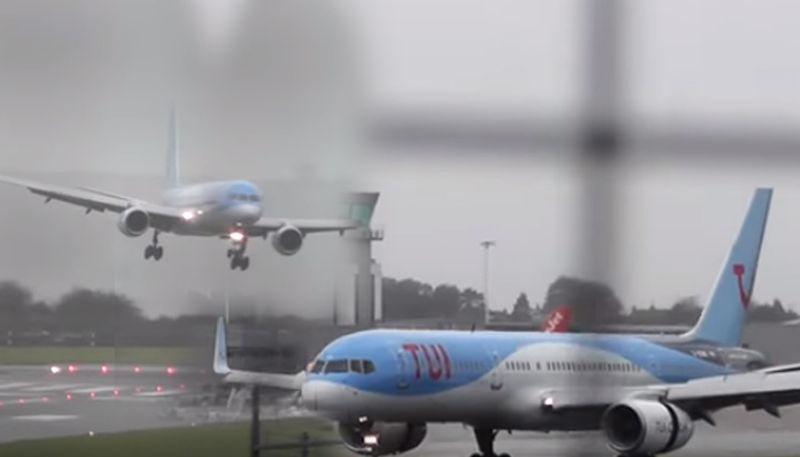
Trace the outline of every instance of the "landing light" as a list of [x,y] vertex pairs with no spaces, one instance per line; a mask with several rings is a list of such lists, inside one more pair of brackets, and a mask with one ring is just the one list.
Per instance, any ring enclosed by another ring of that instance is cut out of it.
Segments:
[[364,436],[364,444],[367,445],[372,446],[376,446],[378,443],[378,436],[373,434],[369,434]]
[[245,237],[243,233],[241,232],[231,232],[230,235],[230,239],[234,241],[239,242],[243,241]]
[[546,397],[543,402],[544,406],[551,407],[554,405],[554,401],[553,397]]
[[186,221],[190,221],[195,218],[196,215],[194,211],[189,210],[182,212],[181,217]]

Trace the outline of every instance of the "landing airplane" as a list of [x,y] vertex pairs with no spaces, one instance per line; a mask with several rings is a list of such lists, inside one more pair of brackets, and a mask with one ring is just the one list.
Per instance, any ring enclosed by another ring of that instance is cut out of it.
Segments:
[[165,250],[159,243],[159,234],[164,233],[187,236],[217,237],[230,240],[231,246],[227,252],[231,269],[248,270],[251,259],[245,254],[249,237],[265,238],[272,232],[272,245],[277,252],[287,256],[296,254],[301,248],[305,235],[320,232],[342,232],[369,224],[365,221],[340,219],[287,219],[263,216],[262,193],[256,185],[247,181],[222,181],[183,185],[180,178],[179,143],[176,115],[172,113],[167,171],[168,189],[163,192],[161,204],[86,187],[66,188],[0,175],[0,182],[24,187],[33,193],[45,197],[46,201],[56,200],[84,207],[87,213],[109,211],[120,214],[117,227],[127,237],[140,237],[153,228],[152,243],[145,248],[144,259],[161,260]]
[[745,372],[726,365],[719,359],[698,354],[697,347],[737,347],[741,340],[743,319],[752,291],[772,190],[757,189],[743,225],[718,278],[709,301],[697,324],[680,341],[663,343],[631,335],[555,333],[533,332],[368,330],[341,337],[325,347],[307,371],[291,375],[233,370],[228,365],[224,321],[218,321],[213,369],[229,383],[267,386],[299,392],[305,409],[337,421],[342,440],[349,449],[363,455],[385,455],[408,451],[422,444],[428,423],[460,422],[473,428],[479,452],[474,457],[495,457],[494,442],[499,431],[524,430],[547,431],[602,430],[610,448],[621,456],[648,456],[680,449],[692,438],[696,419],[714,424],[713,412],[736,405],[778,416],[780,406],[800,403],[800,364],[776,366]]

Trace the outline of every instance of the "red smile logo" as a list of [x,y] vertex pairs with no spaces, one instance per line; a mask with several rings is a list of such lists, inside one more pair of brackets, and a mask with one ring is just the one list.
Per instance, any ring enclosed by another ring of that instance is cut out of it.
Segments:
[[733,272],[736,276],[738,285],[740,300],[741,304],[746,310],[750,302],[750,296],[745,290],[743,277],[745,273],[745,266],[742,264],[733,264]]

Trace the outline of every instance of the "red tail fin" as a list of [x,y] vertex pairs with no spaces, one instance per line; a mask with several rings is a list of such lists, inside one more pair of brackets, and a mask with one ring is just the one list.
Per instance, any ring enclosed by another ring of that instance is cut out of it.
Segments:
[[548,333],[561,333],[568,332],[569,330],[572,318],[572,311],[568,306],[564,305],[565,306],[559,306],[550,313],[545,320],[542,326],[542,331]]

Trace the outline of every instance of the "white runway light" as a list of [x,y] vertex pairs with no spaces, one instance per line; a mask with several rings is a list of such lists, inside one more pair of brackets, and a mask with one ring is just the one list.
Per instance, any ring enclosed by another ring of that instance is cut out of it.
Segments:
[[58,374],[61,372],[61,368],[58,366],[55,365],[50,367],[50,372],[53,374]]

